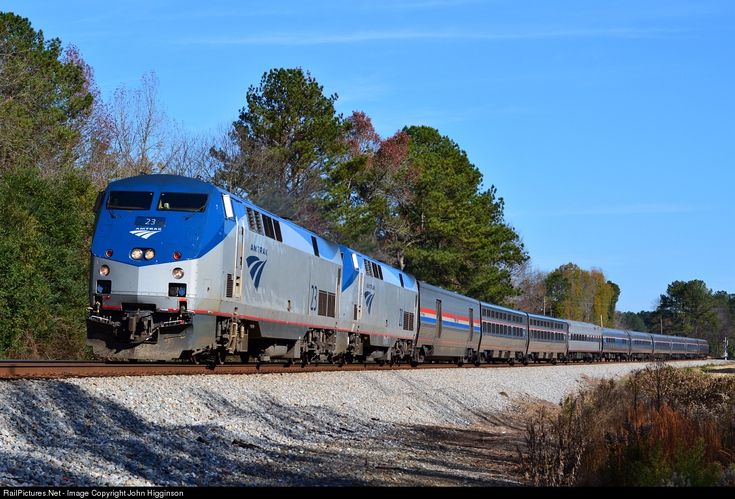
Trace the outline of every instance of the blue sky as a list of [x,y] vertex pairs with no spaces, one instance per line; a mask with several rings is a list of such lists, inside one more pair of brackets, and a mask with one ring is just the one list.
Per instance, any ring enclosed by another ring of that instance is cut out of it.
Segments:
[[494,184],[506,203],[506,219],[520,233],[536,268],[548,271],[568,262],[599,268],[622,288],[618,310],[649,310],[673,280],[703,279],[712,289],[735,292],[733,199],[735,152],[735,1],[656,1],[386,0],[306,2],[183,1],[0,1],[0,8],[29,18],[36,29],[80,48],[106,98],[120,85],[135,86],[144,72],[155,71],[160,81],[160,97],[167,114],[193,132],[207,133],[232,122],[245,102],[245,93],[269,68],[298,66],[309,70],[329,93],[338,93],[337,110],[346,115],[357,109],[366,112],[384,137],[407,125],[430,125],[454,139],[483,173],[486,186]]

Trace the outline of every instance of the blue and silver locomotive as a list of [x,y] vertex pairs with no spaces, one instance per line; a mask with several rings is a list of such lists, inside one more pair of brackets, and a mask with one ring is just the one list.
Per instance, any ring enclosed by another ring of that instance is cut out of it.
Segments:
[[256,362],[401,362],[448,361],[462,363],[592,360],[696,357],[708,354],[705,340],[610,329],[503,308],[417,281],[413,276],[345,246],[330,241],[209,183],[174,175],[143,175],[111,182],[98,198],[96,223],[91,250],[90,311],[87,321],[88,341],[96,355],[108,359],[222,361],[229,355]]

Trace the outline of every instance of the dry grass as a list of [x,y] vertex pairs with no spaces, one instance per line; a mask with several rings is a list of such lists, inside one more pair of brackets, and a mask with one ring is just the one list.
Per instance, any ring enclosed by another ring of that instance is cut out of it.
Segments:
[[619,382],[601,381],[575,395],[568,397],[557,407],[530,408],[526,424],[526,448],[521,457],[526,478],[535,485],[565,486],[577,485],[724,485],[732,483],[735,476],[735,377],[716,377],[692,370],[681,370],[662,365],[658,365],[637,372]]

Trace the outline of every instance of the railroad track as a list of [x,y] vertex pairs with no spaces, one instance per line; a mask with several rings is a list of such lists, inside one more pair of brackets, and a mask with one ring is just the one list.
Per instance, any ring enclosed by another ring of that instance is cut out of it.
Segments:
[[0,361],[0,379],[27,378],[103,377],[116,376],[190,375],[217,374],[249,374],[299,372],[308,372],[372,370],[385,370],[412,369],[409,365],[380,366],[376,364],[352,364],[341,366],[333,364],[310,364],[303,367],[299,364],[288,367],[284,364],[217,364],[159,363],[145,362],[121,363],[54,361]]
[[[303,366],[296,364],[289,366],[282,364],[229,364],[208,365],[198,364],[141,362],[137,363],[108,363],[93,361],[46,361],[24,360],[0,360],[0,379],[27,379],[31,378],[46,379],[77,377],[146,376],[162,375],[261,374],[300,372],[361,371],[388,371],[422,369],[446,369],[450,368],[475,369],[509,367],[507,363],[495,364],[483,364],[478,367],[471,364],[458,365],[447,363],[430,363],[412,367],[408,364],[381,365],[377,364],[310,364]],[[545,363],[523,366],[515,365],[519,368],[540,367],[550,365]],[[627,362],[607,362],[606,364],[623,363]],[[647,362],[637,362],[643,365],[651,363]]]

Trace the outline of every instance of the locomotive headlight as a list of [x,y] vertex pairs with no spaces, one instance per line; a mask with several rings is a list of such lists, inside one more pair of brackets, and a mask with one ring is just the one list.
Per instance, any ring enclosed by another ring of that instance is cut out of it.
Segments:
[[131,251],[130,255],[132,259],[136,260],[140,260],[143,256],[143,250],[139,248],[135,248]]
[[102,265],[99,270],[100,275],[105,276],[106,276],[109,274],[110,270],[108,266],[106,265]]
[[172,274],[175,279],[179,279],[183,278],[184,274],[184,272],[182,268],[178,268],[178,267],[173,269]]
[[144,255],[144,256],[146,260],[150,260],[154,258],[155,256],[155,251],[152,249],[146,249]]

